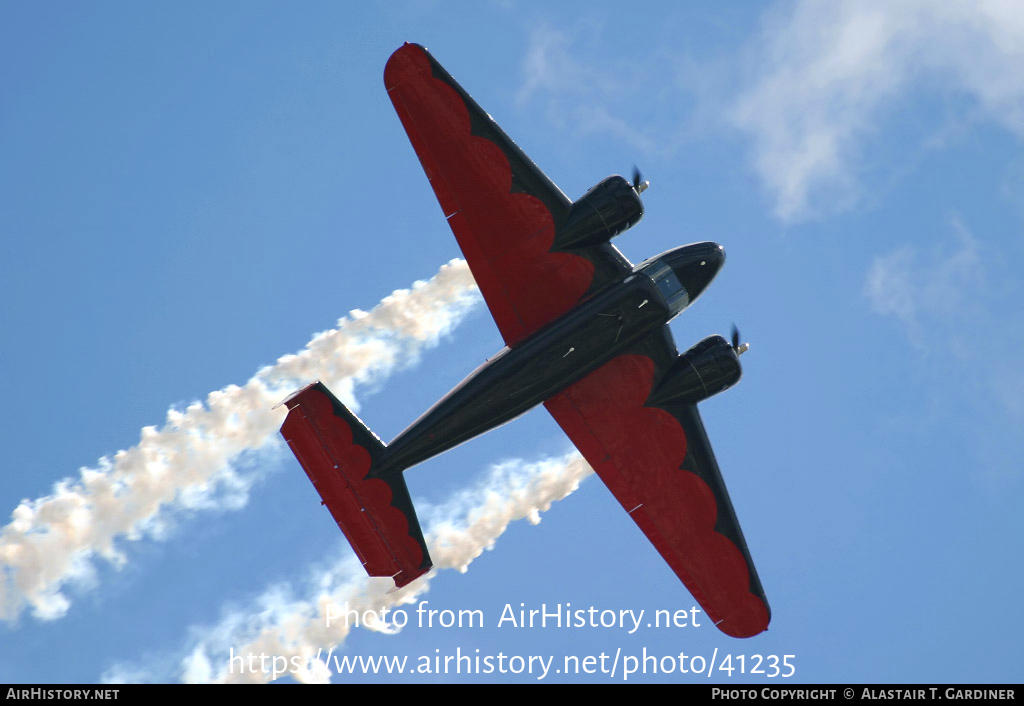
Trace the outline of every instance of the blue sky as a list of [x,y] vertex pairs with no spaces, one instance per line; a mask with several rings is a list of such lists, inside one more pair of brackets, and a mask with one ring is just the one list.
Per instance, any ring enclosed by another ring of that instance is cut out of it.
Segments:
[[[386,5],[238,3],[7,5],[0,27],[0,209],[5,451],[0,538],[0,683],[223,678],[230,649],[268,642],[343,656],[498,655],[555,657],[546,681],[610,682],[610,674],[556,674],[565,656],[600,655],[794,655],[795,682],[994,682],[1019,680],[1019,654],[1024,424],[1022,269],[1024,265],[1024,10],[1013,2],[925,3],[640,4],[395,2]],[[313,629],[318,600],[382,600],[351,565],[351,553],[295,461],[270,432],[285,376],[333,381],[380,437],[388,440],[503,344],[459,269],[376,308],[390,293],[431,278],[460,253],[382,86],[383,63],[404,40],[422,43],[571,198],[636,162],[650,181],[644,221],[615,242],[633,262],[682,243],[712,239],[726,246],[727,265],[699,303],[672,324],[680,348],[736,323],[752,346],[740,385],[702,405],[702,414],[774,613],[770,631],[749,641],[732,640],[709,625],[681,628],[515,628],[497,625],[506,604],[644,611],[689,609],[694,601],[595,476],[531,521],[517,518],[573,489],[571,445],[542,408],[407,473],[411,492],[433,532],[447,526],[453,567],[478,554],[465,572],[441,569],[403,607],[482,611],[484,627],[335,632]],[[333,681],[537,681],[534,674],[342,675]],[[285,369],[275,361],[347,321]],[[715,681],[779,683],[780,678],[714,671]],[[631,674],[630,681],[691,681],[707,674]]]

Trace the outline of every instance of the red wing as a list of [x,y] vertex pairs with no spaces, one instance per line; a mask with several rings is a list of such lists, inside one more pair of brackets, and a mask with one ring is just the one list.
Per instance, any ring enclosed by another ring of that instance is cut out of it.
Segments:
[[390,57],[383,77],[391,99],[505,342],[511,345],[563,314],[592,289],[630,270],[629,264],[613,246],[605,244],[565,252],[553,251],[557,226],[563,222],[573,204],[526,156],[423,47],[406,43]]
[[733,637],[750,637],[767,629],[771,613],[726,489],[695,405],[677,404],[662,408],[646,404],[653,387],[677,356],[668,328],[653,334],[547,402],[546,407],[644,533],[720,629]]

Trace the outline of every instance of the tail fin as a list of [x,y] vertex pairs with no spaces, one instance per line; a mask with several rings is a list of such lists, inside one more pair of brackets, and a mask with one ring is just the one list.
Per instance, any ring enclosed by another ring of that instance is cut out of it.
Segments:
[[319,381],[302,389],[284,401],[290,411],[280,431],[289,445],[370,576],[389,576],[394,578],[397,587],[403,587],[431,569],[432,563],[401,471],[375,476],[370,473],[385,450],[385,445]]

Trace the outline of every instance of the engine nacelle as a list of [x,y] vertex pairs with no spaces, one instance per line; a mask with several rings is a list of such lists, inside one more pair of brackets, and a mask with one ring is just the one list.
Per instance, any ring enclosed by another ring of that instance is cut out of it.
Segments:
[[668,402],[698,403],[732,386],[740,379],[742,371],[738,356],[729,343],[722,336],[714,335],[704,339],[681,355],[672,366],[653,392],[648,403],[658,405]]
[[644,210],[642,201],[630,183],[621,176],[612,176],[603,180],[574,203],[564,223],[559,230],[557,242],[558,249],[572,249],[605,243],[634,225],[642,218]]

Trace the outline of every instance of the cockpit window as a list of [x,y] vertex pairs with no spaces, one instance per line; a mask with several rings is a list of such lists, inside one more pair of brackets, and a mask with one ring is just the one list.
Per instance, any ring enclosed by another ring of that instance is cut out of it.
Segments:
[[687,293],[672,269],[662,261],[658,261],[645,268],[645,272],[654,282],[657,288],[674,314],[686,306],[688,299]]

